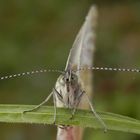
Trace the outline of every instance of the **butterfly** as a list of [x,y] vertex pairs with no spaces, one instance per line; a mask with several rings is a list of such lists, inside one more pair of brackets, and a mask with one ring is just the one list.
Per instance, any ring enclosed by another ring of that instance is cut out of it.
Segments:
[[[97,13],[96,7],[92,6],[90,9],[85,21],[78,34],[70,51],[66,65],[65,70],[60,70],[44,69],[27,72],[0,77],[0,80],[8,79],[22,76],[40,73],[51,72],[60,73],[60,74],[52,91],[46,99],[34,108],[29,110],[25,110],[23,113],[34,111],[38,109],[43,105],[52,97],[53,97],[54,107],[54,124],[56,120],[57,108],[58,107],[63,107],[67,108],[71,110],[71,118],[73,118],[77,108],[79,107],[82,101],[82,99],[86,99],[89,106],[90,107],[93,114],[101,124],[103,127],[105,132],[107,131],[107,127],[103,120],[101,118],[97,113],[94,108],[91,101],[90,100],[90,95],[86,92],[90,92],[88,90],[89,87],[86,84],[87,80],[90,84],[92,79],[88,79],[91,75],[91,71],[94,70],[116,71],[131,72],[140,72],[140,70],[138,69],[113,68],[109,67],[94,67],[93,64],[93,57],[95,46],[95,32]],[[87,76],[88,72],[90,76]],[[65,128],[70,126],[64,126]]]

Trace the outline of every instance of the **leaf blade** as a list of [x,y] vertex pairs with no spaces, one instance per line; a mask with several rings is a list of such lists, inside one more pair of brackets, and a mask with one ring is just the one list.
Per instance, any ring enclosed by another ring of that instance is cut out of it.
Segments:
[[[34,107],[34,105],[2,105],[1,103],[0,108],[0,122],[11,123],[26,123],[45,124],[52,124],[53,122],[53,116],[54,112],[53,107],[44,106],[39,109],[38,111],[25,113],[26,114],[21,113],[25,110],[30,109]],[[88,127],[96,129],[102,129],[102,127],[100,124],[93,115],[92,112],[85,110],[78,110],[75,115],[74,119],[68,119],[71,117],[70,110],[62,108],[58,108],[57,113],[57,115],[56,124],[73,125],[75,125],[83,127]],[[100,115],[106,124],[108,128],[108,130],[112,130],[126,132],[131,133],[140,134],[140,120],[137,120],[129,117],[111,113],[103,112],[99,112]]]

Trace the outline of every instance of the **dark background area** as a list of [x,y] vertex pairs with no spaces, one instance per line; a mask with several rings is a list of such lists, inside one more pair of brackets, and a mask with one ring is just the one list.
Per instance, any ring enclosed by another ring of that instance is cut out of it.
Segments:
[[[0,0],[0,76],[34,70],[42,68],[64,69],[69,52],[76,35],[82,24],[90,6],[91,6],[92,2],[91,0],[82,0],[78,1],[72,0],[68,1],[60,0],[42,0],[38,1],[36,0]],[[140,46],[140,2],[135,0],[121,1],[122,0],[114,1],[95,0],[94,3],[98,5],[99,11],[96,46],[96,50],[94,58],[94,66],[120,67],[131,68],[140,68]],[[94,71],[94,102],[98,110],[106,111],[129,116],[140,120],[140,102],[139,104],[140,96],[140,73],[130,73],[98,71]],[[55,83],[58,74],[52,73],[47,73],[41,74],[0,81],[0,104],[38,104],[49,94]],[[0,123],[0,140],[40,140],[55,139],[56,135],[56,126],[21,124],[8,124]],[[110,140],[114,139],[125,140],[139,140],[140,136],[139,135],[108,131],[105,135],[102,130],[94,130],[87,128],[83,139],[88,140],[96,139],[94,140]],[[51,105],[51,102],[47,105]]]

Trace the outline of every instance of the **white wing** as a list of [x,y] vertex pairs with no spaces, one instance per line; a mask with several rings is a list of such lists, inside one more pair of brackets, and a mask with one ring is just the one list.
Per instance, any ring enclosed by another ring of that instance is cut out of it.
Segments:
[[91,67],[93,62],[93,52],[95,47],[94,45],[95,35],[95,31],[94,31],[96,26],[97,10],[95,6],[92,6],[90,9],[85,21],[78,34],[70,51],[70,53],[67,62],[65,70],[72,69],[72,70],[77,69],[81,68],[79,67],[83,67],[87,66]]

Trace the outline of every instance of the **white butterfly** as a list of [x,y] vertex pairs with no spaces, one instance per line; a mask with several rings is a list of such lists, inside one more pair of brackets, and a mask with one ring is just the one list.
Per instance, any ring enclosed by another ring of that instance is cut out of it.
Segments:
[[[53,96],[54,106],[54,123],[56,119],[56,112],[57,107],[65,107],[72,110],[72,116],[73,117],[75,112],[79,105],[82,99],[86,99],[91,109],[91,110],[103,127],[106,132],[107,128],[104,122],[96,112],[93,107],[92,104],[89,99],[89,95],[86,93],[90,91],[85,90],[88,88],[86,87],[87,77],[85,83],[85,71],[90,70],[99,70],[118,71],[139,72],[140,72],[140,70],[138,69],[128,69],[101,67],[94,67],[92,66],[93,62],[93,55],[95,47],[94,44],[95,36],[95,32],[94,28],[96,27],[96,23],[97,13],[96,7],[91,7],[91,8],[82,27],[81,28],[75,40],[71,50],[66,64],[65,71],[55,70],[49,70],[43,69],[45,70],[39,70],[28,72],[11,75],[5,76],[0,78],[2,80],[31,74],[47,72],[57,72],[62,74],[59,76],[53,89],[49,96],[40,104],[34,108],[29,110],[24,111],[24,113],[27,112],[33,111],[37,109],[41,106],[45,104],[50,98],[52,96]],[[87,81],[89,82],[91,83],[90,79]],[[90,75],[89,78],[91,78]]]
[[95,116],[100,122],[103,125],[105,132],[107,129],[105,124],[96,112],[93,107],[85,90],[82,86],[82,82],[80,78],[80,68],[92,67],[92,62],[94,46],[93,47],[94,40],[92,40],[96,37],[94,37],[93,26],[93,21],[96,20],[96,15],[97,15],[95,7],[92,7],[89,12],[84,23],[77,36],[75,40],[69,55],[66,66],[65,71],[65,72],[60,75],[56,82],[55,86],[50,94],[41,104],[30,110],[24,111],[24,113],[27,112],[37,109],[49,100],[51,96],[53,96],[54,106],[54,123],[56,119],[56,107],[65,107],[72,110],[72,117],[73,117],[76,110],[79,105],[82,98],[86,98],[90,106],[92,111]]

